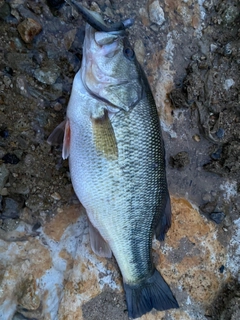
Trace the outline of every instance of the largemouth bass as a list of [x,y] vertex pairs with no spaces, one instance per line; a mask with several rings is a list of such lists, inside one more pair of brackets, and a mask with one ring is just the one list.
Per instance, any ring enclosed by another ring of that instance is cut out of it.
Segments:
[[[171,209],[165,170],[165,153],[156,106],[146,77],[137,60],[123,28],[101,31],[101,25],[106,25],[100,15],[87,11],[87,15],[91,18],[86,26],[86,30],[83,48],[83,58],[81,68],[75,76],[67,111],[62,155],[64,159],[69,158],[69,165],[72,183],[77,196],[87,211],[92,250],[98,255],[108,257],[113,253],[121,270],[126,298],[129,317],[134,318],[139,317],[154,308],[158,310],[164,310],[172,308],[178,308],[178,304],[169,287],[154,266],[152,256],[152,241],[154,234],[158,240],[163,240],[165,235],[171,224]],[[50,140],[54,139],[55,132],[50,136]],[[56,131],[61,131],[61,125]]]

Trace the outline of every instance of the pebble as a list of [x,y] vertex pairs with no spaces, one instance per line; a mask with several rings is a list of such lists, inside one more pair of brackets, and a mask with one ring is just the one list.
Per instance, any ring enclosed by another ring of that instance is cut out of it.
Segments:
[[204,212],[205,213],[211,214],[215,209],[217,204],[216,201],[212,201],[208,202],[199,208]]
[[149,6],[149,17],[151,22],[155,23],[160,26],[165,22],[165,18],[163,10],[161,6],[160,5],[159,1],[155,0],[157,1],[152,2]]
[[215,152],[210,155],[213,160],[217,160],[221,158],[222,152],[222,147],[221,147],[219,148],[215,151]]
[[8,194],[8,189],[6,188],[2,188],[1,195],[3,196],[7,196]]
[[65,2],[64,0],[47,0],[47,2],[49,6],[50,7],[55,9],[59,9]]
[[223,273],[225,268],[223,264],[219,269],[219,272],[222,273]]
[[28,199],[27,199],[25,203],[27,207],[33,211],[38,211],[44,206],[43,202],[40,197],[39,197],[36,195],[30,195]]
[[[5,129],[0,130],[0,136],[5,139],[9,136],[9,132],[7,128],[3,128]],[[0,156],[1,158],[1,154]]]
[[223,86],[225,90],[229,90],[235,83],[236,82],[232,79],[226,79]]
[[77,31],[77,29],[73,29],[71,30],[70,30],[64,34],[63,41],[64,45],[66,50],[69,50],[71,47],[76,35]]
[[53,85],[56,81],[60,74],[60,68],[52,61],[48,61],[47,65],[41,68],[36,69],[34,73],[34,77],[40,82],[46,84]]
[[11,0],[10,2],[11,8],[16,8],[23,4],[24,4],[25,0]]
[[219,139],[222,139],[223,138],[225,133],[224,129],[221,128],[220,127],[216,133],[216,134]]
[[59,193],[55,192],[52,194],[51,195],[51,196],[53,199],[58,201],[61,200],[61,197]]
[[137,59],[141,65],[143,65],[145,56],[146,55],[145,50],[144,44],[143,43],[141,39],[140,39],[136,40],[136,41],[134,45],[134,50],[137,57]]
[[0,19],[4,20],[8,18],[9,17],[11,12],[10,7],[8,3],[3,3],[3,4],[0,8]]
[[198,134],[194,134],[196,135],[192,135],[194,136],[192,137],[194,141],[199,142],[201,140],[199,135]]
[[53,105],[54,110],[57,111],[61,111],[62,109],[62,104],[58,102],[55,102]]
[[4,230],[9,232],[14,230],[18,227],[19,223],[19,220],[13,219],[4,219],[4,222],[2,226],[0,227]]
[[0,167],[0,190],[3,189],[8,179],[9,175],[9,171],[6,166],[5,164],[1,164]]
[[216,223],[216,224],[220,224],[224,219],[225,218],[225,214],[222,212],[214,212],[209,215],[210,219]]
[[25,165],[30,166],[32,166],[34,162],[35,159],[34,158],[32,154],[27,154],[25,157],[24,161]]
[[5,202],[3,213],[2,211],[2,215],[4,218],[8,218],[15,219],[19,217],[19,205],[20,205],[16,200],[7,197],[6,199],[5,197],[4,204]]
[[14,165],[18,163],[20,160],[15,154],[12,154],[8,153],[4,155],[2,159],[5,163],[14,164]]
[[230,24],[233,23],[238,16],[239,14],[239,10],[237,10],[237,8],[233,5],[229,5],[223,13],[222,16],[223,20],[226,24]]
[[42,28],[42,26],[36,21],[30,18],[27,18],[17,26],[18,31],[22,39],[25,43],[31,43],[34,37],[41,32]]

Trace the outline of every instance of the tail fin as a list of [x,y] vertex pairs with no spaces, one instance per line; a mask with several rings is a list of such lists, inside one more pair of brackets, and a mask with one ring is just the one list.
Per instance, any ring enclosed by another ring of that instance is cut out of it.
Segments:
[[156,269],[151,277],[146,279],[145,281],[138,285],[129,285],[124,282],[124,291],[125,289],[129,318],[135,318],[139,317],[148,312],[153,308],[161,311],[173,308],[179,308],[178,303],[173,295],[172,291],[159,272]]

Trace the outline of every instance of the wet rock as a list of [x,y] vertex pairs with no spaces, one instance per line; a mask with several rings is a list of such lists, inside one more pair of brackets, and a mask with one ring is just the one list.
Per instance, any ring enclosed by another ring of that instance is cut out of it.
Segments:
[[23,76],[18,76],[16,79],[16,87],[20,94],[26,97],[30,97],[31,96],[29,88],[29,84],[27,82],[25,77]]
[[6,166],[5,164],[1,164],[0,167],[0,194],[5,185],[8,179],[9,175],[9,171]]
[[203,7],[208,10],[210,10],[212,8],[213,4],[213,0],[205,0],[203,3]]
[[230,24],[234,22],[237,17],[238,17],[239,13],[238,9],[233,4],[229,4],[222,14],[222,16],[223,22],[224,22],[229,25]]
[[222,152],[222,147],[219,147],[217,150],[210,155],[213,160],[219,160],[221,158]]
[[72,45],[72,44],[74,41],[77,31],[77,29],[74,29],[70,30],[64,34],[63,40],[64,44],[66,50],[69,50]]
[[10,2],[11,8],[15,8],[14,9],[20,6],[20,5],[24,4],[25,0],[13,0],[11,1]]
[[207,203],[200,207],[200,208],[204,213],[208,213],[209,214],[215,210],[217,203],[216,199],[215,201],[212,201]]
[[19,221],[15,219],[10,219],[10,218],[8,219],[4,219],[4,221],[1,227],[4,231],[10,232],[16,229],[17,229],[17,228],[19,225]]
[[160,26],[165,22],[165,19],[164,12],[161,6],[160,7],[160,2],[158,0],[154,0],[149,6],[149,15],[150,21]]
[[5,129],[1,129],[0,132],[0,136],[5,139],[8,138],[9,134],[9,132],[7,128],[3,128]]
[[224,129],[220,128],[219,128],[216,133],[216,136],[220,139],[222,139],[223,138],[225,133]]
[[48,61],[46,65],[44,67],[36,69],[34,72],[34,77],[40,82],[46,84],[53,85],[56,81],[60,74],[60,68],[52,61]]
[[5,163],[12,164],[14,165],[18,163],[20,160],[17,156],[16,154],[14,154],[8,153],[4,155],[2,159]]
[[219,272],[222,273],[223,273],[225,268],[223,264],[219,269]]
[[184,152],[180,152],[174,156],[170,157],[169,162],[170,164],[173,168],[182,169],[190,163],[190,159],[189,158],[188,153],[183,151]]
[[4,2],[3,4],[0,4],[0,20],[3,19],[1,20],[6,20],[10,15],[11,12],[10,7],[8,3]]
[[21,37],[25,43],[31,43],[35,36],[41,32],[42,28],[42,26],[36,21],[30,18],[28,18],[19,24],[17,28],[19,32]]
[[209,215],[210,219],[214,221],[216,224],[220,224],[224,219],[225,218],[225,214],[222,212],[214,212]]
[[9,218],[14,219],[18,218],[20,213],[20,209],[22,205],[22,204],[15,200],[11,198],[8,197],[4,199],[4,202],[2,214],[2,218]]
[[26,317],[20,313],[18,312],[16,312],[13,317],[12,320],[38,320],[34,318],[30,318],[32,319]]
[[58,9],[66,2],[63,0],[47,0],[48,5],[52,8],[57,9]]
[[6,154],[6,150],[4,148],[0,147],[0,159],[2,159],[2,157]]

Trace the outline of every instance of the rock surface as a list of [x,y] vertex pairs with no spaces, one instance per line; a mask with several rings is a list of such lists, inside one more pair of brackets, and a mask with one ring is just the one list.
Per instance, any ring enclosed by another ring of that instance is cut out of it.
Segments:
[[[153,241],[153,254],[155,264],[171,287],[180,305],[180,309],[163,312],[153,311],[143,316],[141,320],[220,320],[235,320],[239,318],[240,267],[240,186],[239,164],[240,154],[239,80],[240,38],[239,3],[235,0],[224,2],[217,0],[167,0],[117,1],[100,0],[91,3],[92,7],[113,18],[135,16],[135,22],[129,31],[131,42],[147,76],[153,92],[161,121],[166,149],[166,165],[173,212],[173,221],[164,243]],[[128,319],[120,271],[114,258],[108,259],[99,258],[90,249],[86,215],[72,190],[67,161],[61,161],[61,147],[51,147],[45,142],[51,132],[64,118],[74,76],[81,64],[85,22],[75,9],[62,1],[0,1],[0,199],[0,320],[34,319],[41,320],[82,320]],[[22,22],[31,19],[40,25],[37,33],[24,26],[24,33],[33,37],[25,38],[17,31]],[[171,158],[176,161],[171,165]]]

